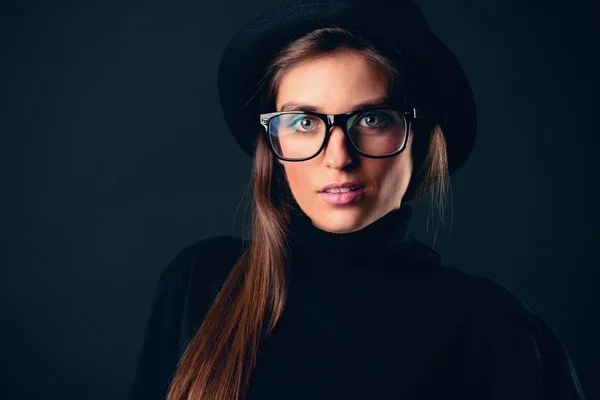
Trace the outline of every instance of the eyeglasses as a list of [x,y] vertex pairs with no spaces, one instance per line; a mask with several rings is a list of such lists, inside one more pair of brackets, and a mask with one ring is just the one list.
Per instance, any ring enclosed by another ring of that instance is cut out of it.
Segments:
[[260,123],[265,129],[265,138],[276,157],[285,161],[304,161],[315,157],[321,152],[330,135],[332,126],[341,126],[346,139],[357,153],[365,157],[374,158],[384,158],[394,156],[402,152],[406,146],[412,120],[422,117],[414,107],[409,111],[402,111],[381,106],[368,108],[343,114],[324,114],[306,111],[285,111],[260,114]]

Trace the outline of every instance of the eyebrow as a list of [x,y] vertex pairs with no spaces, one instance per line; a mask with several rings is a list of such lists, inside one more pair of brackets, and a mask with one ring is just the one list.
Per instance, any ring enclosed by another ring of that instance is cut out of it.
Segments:
[[[308,112],[323,113],[321,108],[311,105],[292,102],[288,102],[283,104],[280,111],[301,111]],[[372,100],[357,104],[350,110],[347,112],[352,112],[360,110],[367,107],[380,106],[387,105],[390,100],[390,96],[386,96],[378,98]]]

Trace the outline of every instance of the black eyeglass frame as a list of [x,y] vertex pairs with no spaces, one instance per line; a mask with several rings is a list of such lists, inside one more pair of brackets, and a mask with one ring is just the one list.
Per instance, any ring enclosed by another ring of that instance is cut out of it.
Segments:
[[[412,120],[424,118],[418,109],[413,107],[410,111],[402,111],[396,108],[388,106],[373,106],[359,109],[348,113],[338,114],[325,114],[308,111],[295,110],[266,113],[260,114],[260,123],[264,128],[263,135],[273,154],[282,161],[297,162],[309,160],[320,154],[328,141],[331,134],[331,128],[338,125],[343,131],[346,141],[350,143],[354,151],[361,156],[369,158],[389,158],[401,153],[406,147],[410,133]],[[394,152],[383,156],[375,156],[364,153],[358,149],[350,137],[348,130],[348,120],[358,114],[379,110],[391,110],[400,113],[405,119],[407,132],[400,148]],[[299,159],[295,158],[288,158],[281,156],[276,152],[270,139],[270,121],[275,117],[287,114],[304,114],[314,116],[320,118],[325,124],[326,130],[323,142],[318,150],[312,156]]]

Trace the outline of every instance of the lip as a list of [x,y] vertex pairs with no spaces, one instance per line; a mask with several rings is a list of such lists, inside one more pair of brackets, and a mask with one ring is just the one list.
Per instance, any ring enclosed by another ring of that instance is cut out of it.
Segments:
[[364,189],[364,185],[356,182],[349,182],[339,183],[336,182],[325,185],[318,193],[322,193],[329,189],[334,188],[341,188],[356,187],[360,187],[360,189]]
[[365,190],[361,187],[361,188],[344,193],[333,193],[321,192],[319,193],[322,197],[325,202],[331,205],[345,205],[350,204],[356,202],[362,198]]

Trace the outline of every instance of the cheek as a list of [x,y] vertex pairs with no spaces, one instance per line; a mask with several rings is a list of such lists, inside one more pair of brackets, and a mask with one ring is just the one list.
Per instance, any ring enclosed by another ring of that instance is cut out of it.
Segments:
[[399,168],[400,160],[393,158],[387,159],[366,159],[363,163],[362,168],[366,176],[373,181],[381,185],[385,181],[392,179],[394,179],[394,175],[396,175]]
[[287,177],[287,180],[293,195],[297,198],[302,197],[309,191],[309,174],[307,168],[303,168],[299,163],[289,163],[291,164],[284,165],[285,173]]
[[402,155],[388,159],[371,160],[367,160],[363,163],[362,167],[366,177],[378,188],[382,196],[386,196],[390,194],[384,192],[391,192],[395,193],[404,189],[408,185],[412,172],[412,163],[410,157],[406,157],[403,153]]

